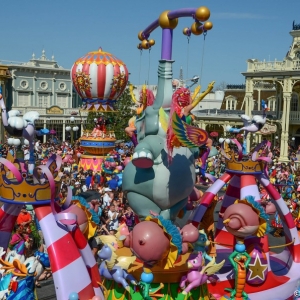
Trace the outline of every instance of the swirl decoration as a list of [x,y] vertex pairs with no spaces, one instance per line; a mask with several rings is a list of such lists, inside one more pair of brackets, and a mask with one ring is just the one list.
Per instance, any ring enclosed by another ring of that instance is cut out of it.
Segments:
[[255,147],[255,148],[252,155],[252,160],[255,161],[261,161],[265,162],[265,165],[264,172],[267,178],[268,176],[268,169],[267,165],[268,163],[272,163],[272,159],[270,157],[262,156],[263,155],[258,156],[259,155],[259,151],[262,150],[261,154],[262,153],[263,154],[267,151],[270,151],[271,143],[271,142],[266,140],[264,141]]
[[225,142],[224,140],[221,144],[221,152],[222,156],[223,156],[228,160],[230,160],[230,158],[227,154],[225,150],[224,144],[225,146]]
[[235,144],[237,146],[238,150],[238,161],[241,161],[243,157],[243,150],[241,145],[237,139],[231,139],[231,142]]
[[[39,167],[47,177],[47,178],[49,182],[51,193],[51,199],[50,203],[52,211],[56,221],[61,228],[61,225],[75,225],[77,220],[77,218],[75,214],[71,213],[57,212],[57,210],[55,206],[55,182],[54,177],[49,168],[50,164],[51,165],[55,160],[57,164],[55,172],[59,170],[62,162],[62,160],[60,156],[52,155],[48,161],[46,165],[43,165],[39,166]],[[70,190],[68,190],[68,202],[70,202]]]
[[21,174],[17,167],[12,163],[6,159],[4,158],[0,158],[0,163],[4,165],[5,167],[11,171],[17,180],[18,182],[22,182],[23,179]]

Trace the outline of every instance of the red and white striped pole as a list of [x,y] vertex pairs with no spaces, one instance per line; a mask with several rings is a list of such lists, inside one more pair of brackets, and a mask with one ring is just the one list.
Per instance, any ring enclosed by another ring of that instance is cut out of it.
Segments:
[[0,247],[3,247],[5,251],[6,250],[8,246],[11,236],[13,230],[18,216],[20,212],[23,205],[4,203],[0,210]]
[[210,186],[201,198],[201,202],[194,212],[191,216],[190,219],[195,227],[199,227],[198,226],[202,219],[206,211],[208,206],[211,204],[214,199],[216,195],[222,188],[232,177],[233,175],[226,173],[224,173],[220,178],[216,180],[212,186]]
[[[75,242],[80,252],[84,262],[85,262],[86,267],[91,279],[92,285],[96,296],[100,296],[104,300],[104,297],[102,292],[99,286],[99,282],[101,282],[101,278],[98,269],[97,264],[95,258],[87,241],[77,224],[76,224],[72,231],[70,231]],[[69,227],[69,228],[73,225],[67,227]]]
[[264,175],[261,175],[259,178],[260,183],[264,186],[267,192],[275,202],[277,208],[279,213],[281,212],[280,217],[284,222],[284,231],[286,240],[286,244],[294,241],[294,243],[288,246],[287,246],[291,253],[294,262],[300,263],[300,241],[297,229],[294,222],[292,215],[287,206],[284,200],[281,196],[276,189]]
[[93,286],[85,264],[71,234],[66,229],[63,225],[59,226],[52,212],[51,207],[46,205],[44,206],[36,206],[34,209],[44,236],[44,238],[48,253],[51,265],[57,299],[69,299],[69,295],[74,291],[78,294],[80,299],[91,299],[95,294]]

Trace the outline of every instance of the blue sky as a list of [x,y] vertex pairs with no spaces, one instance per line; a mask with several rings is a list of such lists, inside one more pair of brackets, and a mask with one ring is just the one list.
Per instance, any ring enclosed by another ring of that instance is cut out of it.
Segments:
[[139,41],[137,37],[138,32],[144,29],[165,10],[172,10],[181,8],[207,6],[211,12],[210,20],[214,25],[213,29],[207,33],[205,44],[203,36],[192,36],[188,45],[186,36],[182,35],[182,29],[192,24],[192,18],[180,18],[179,23],[173,34],[173,58],[175,62],[173,66],[174,79],[179,76],[180,67],[183,67],[184,78],[190,78],[194,75],[201,75],[201,82],[203,87],[214,79],[217,85],[222,82],[230,84],[239,84],[244,83],[244,77],[240,74],[247,69],[246,60],[252,58],[271,60],[282,60],[289,48],[292,38],[289,33],[292,29],[292,22],[300,23],[300,0],[294,0],[226,0],[204,0],[200,1],[190,0],[154,0],[150,1],[138,0],[87,0],[83,1],[73,0],[32,0],[24,2],[18,0],[6,1],[1,10],[1,37],[0,60],[8,60],[24,62],[30,60],[33,51],[38,58],[44,48],[49,59],[53,53],[60,66],[70,69],[74,61],[88,52],[97,49],[101,46],[104,50],[112,53],[125,62],[130,73],[130,81],[135,84],[141,84],[149,79],[150,84],[157,84],[157,69],[161,48],[161,31],[158,27],[150,36],[156,40],[156,45],[150,51],[144,50],[141,55],[137,47]]

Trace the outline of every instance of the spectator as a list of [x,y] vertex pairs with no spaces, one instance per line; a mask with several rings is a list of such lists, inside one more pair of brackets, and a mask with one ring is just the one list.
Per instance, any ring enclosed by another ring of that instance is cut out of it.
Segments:
[[118,215],[119,217],[118,211],[117,213],[114,205],[110,205],[109,211],[108,212],[108,216],[110,221],[109,222],[109,229],[110,234],[115,234],[119,226]]
[[75,186],[72,191],[72,195],[74,196],[78,196],[79,194],[83,192],[82,187],[81,189],[80,183],[78,180],[76,183],[75,181]]
[[116,191],[118,188],[118,180],[117,176],[113,174],[110,180],[106,182],[108,183],[107,184],[110,190],[111,189],[112,191]]

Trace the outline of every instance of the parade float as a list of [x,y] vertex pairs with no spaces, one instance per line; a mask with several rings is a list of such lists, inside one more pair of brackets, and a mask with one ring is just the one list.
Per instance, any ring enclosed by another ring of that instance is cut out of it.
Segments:
[[[102,241],[107,247],[99,252],[99,257],[107,261],[108,270],[99,271],[104,278],[102,283],[106,299],[255,299],[284,300],[292,298],[300,277],[297,271],[300,261],[300,242],[293,219],[283,199],[269,181],[266,169],[270,159],[270,142],[263,142],[248,154],[246,145],[248,132],[258,132],[266,122],[264,107],[261,115],[252,117],[242,116],[244,127],[240,130],[245,136],[242,145],[234,138],[222,142],[222,154],[226,161],[226,173],[212,184],[204,194],[199,205],[190,217],[189,223],[181,228],[176,227],[176,217],[186,208],[188,197],[193,190],[195,179],[194,158],[203,155],[204,161],[212,147],[206,131],[193,126],[187,109],[192,101],[186,89],[172,92],[172,40],[173,32],[181,16],[192,16],[196,19],[191,28],[184,29],[184,34],[200,34],[211,28],[212,24],[207,21],[210,15],[209,11],[205,6],[197,9],[186,9],[163,12],[159,18],[138,35],[141,42],[137,48],[148,49],[153,44],[149,38],[151,32],[159,25],[162,29],[162,56],[159,62],[157,95],[152,105],[146,106],[142,114],[135,121],[137,143],[132,160],[125,168],[123,176],[123,190],[127,192],[129,204],[138,216],[140,221],[130,233],[121,235],[122,245],[117,235],[113,241]],[[269,214],[270,207],[277,210],[284,224],[286,243],[278,246],[284,249],[280,254],[273,254],[268,242]],[[228,182],[215,234],[213,216],[217,193]],[[261,202],[257,181],[261,184],[269,194],[272,201],[267,205]],[[123,266],[126,271],[121,278],[114,278],[112,274],[114,267]],[[169,120],[161,117],[163,109]],[[213,82],[207,87],[210,91]],[[208,248],[209,243],[215,246]]]
[[86,170],[90,169],[96,171],[101,170],[104,159],[115,147],[116,138],[114,132],[107,130],[108,121],[107,114],[115,112],[114,105],[126,87],[128,80],[128,71],[125,63],[110,53],[103,51],[101,48],[97,51],[93,51],[76,60],[71,70],[71,78],[78,95],[82,98],[83,104],[82,110],[90,112],[91,111],[98,113],[98,117],[94,119],[94,128],[91,130],[84,129],[82,137],[80,139],[80,147],[85,151],[80,157],[79,166]]
[[[101,236],[96,240],[103,245],[98,255],[101,260],[99,269],[87,242],[88,234],[93,228],[82,230],[90,220],[90,216],[85,218],[71,202],[71,192],[61,207],[56,202],[61,183],[60,176],[61,157],[52,155],[45,165],[35,166],[33,151],[34,136],[44,132],[36,132],[34,124],[40,115],[34,111],[21,116],[17,111],[7,112],[1,95],[0,102],[4,127],[13,139],[22,136],[26,138],[30,147],[30,158],[27,165],[21,156],[0,158],[0,199],[4,204],[0,212],[0,255],[6,250],[17,217],[24,203],[33,205],[43,233],[51,265],[57,299],[107,299],[111,300],[128,299],[173,299],[177,300],[200,299],[220,299],[283,300],[290,299],[296,290],[299,278],[300,244],[294,221],[282,197],[269,182],[266,167],[269,162],[270,142],[264,142],[247,154],[246,138],[242,146],[235,138],[222,142],[222,153],[226,160],[226,173],[211,185],[201,198],[201,202],[190,218],[190,222],[179,228],[175,222],[181,211],[186,209],[189,195],[193,192],[195,180],[194,158],[203,155],[204,161],[211,149],[211,144],[207,132],[191,125],[190,105],[194,105],[187,88],[172,92],[172,35],[180,17],[192,16],[195,20],[191,28],[184,28],[185,35],[194,34],[198,35],[213,27],[208,20],[210,13],[206,7],[163,12],[161,16],[138,35],[141,41],[140,48],[147,49],[151,43],[148,39],[151,32],[159,26],[162,28],[162,55],[159,63],[157,95],[152,105],[147,106],[135,123],[137,143],[132,161],[127,164],[123,177],[123,190],[127,192],[128,202],[140,219],[131,232],[122,223],[115,235]],[[284,251],[278,254],[271,253],[268,241],[268,208],[262,205],[257,183],[261,184],[269,194],[282,221],[286,240]],[[32,285],[32,275],[37,267],[37,260],[33,260],[28,268],[20,257],[7,262],[0,261],[4,269],[9,269],[16,278],[7,275],[12,297],[18,290],[18,286],[24,286],[24,277]],[[228,184],[219,217],[214,239],[209,240],[213,226],[213,208],[217,193],[226,183]],[[264,117],[243,117],[245,125],[241,130],[245,133],[258,131],[265,121]],[[33,290],[29,289],[25,299],[33,299]],[[206,246],[215,243],[215,254]],[[213,81],[206,90],[212,90]],[[96,101],[94,105],[102,105]]]
[[[76,293],[82,299],[104,300],[103,293],[99,286],[100,277],[95,259],[86,240],[95,233],[96,226],[92,221],[92,215],[81,203],[73,203],[71,189],[69,189],[67,197],[62,206],[58,205],[58,196],[61,185],[60,169],[63,159],[57,155],[52,155],[45,165],[36,165],[34,151],[35,135],[48,134],[48,130],[39,131],[35,130],[35,121],[40,117],[37,112],[32,111],[21,116],[19,111],[13,110],[7,112],[4,100],[0,89],[0,104],[2,111],[2,119],[5,130],[14,144],[18,145],[22,144],[22,136],[25,143],[29,145],[30,156],[28,161],[24,161],[24,154],[19,153],[14,157],[8,154],[6,159],[0,157],[0,200],[3,204],[0,210],[0,245],[2,258],[8,246],[18,215],[24,205],[32,205],[42,231],[50,262],[57,299],[69,299],[70,293]],[[35,299],[34,292],[34,278],[36,274],[37,266],[41,259],[33,257],[30,262],[24,261],[16,256],[10,261],[0,261],[2,269],[6,270],[1,277],[1,289],[0,293],[3,299]]]

